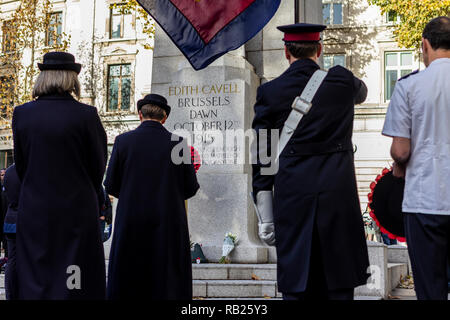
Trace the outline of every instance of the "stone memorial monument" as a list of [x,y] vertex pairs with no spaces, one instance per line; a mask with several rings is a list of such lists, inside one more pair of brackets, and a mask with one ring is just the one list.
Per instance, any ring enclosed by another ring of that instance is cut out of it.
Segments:
[[[222,245],[226,232],[232,232],[238,236],[238,244],[230,256],[232,263],[267,263],[276,261],[275,249],[267,246],[260,241],[257,234],[257,219],[250,194],[251,188],[250,138],[249,131],[253,117],[253,107],[256,100],[256,92],[259,85],[280,75],[289,66],[284,57],[282,34],[275,27],[279,25],[294,23],[294,0],[282,0],[280,7],[275,15],[265,28],[244,46],[223,56],[202,71],[195,71],[180,52],[160,28],[156,27],[152,82],[152,92],[164,95],[172,107],[172,112],[165,125],[169,131],[188,137],[190,144],[198,150],[202,159],[202,166],[198,173],[200,188],[196,196],[188,201],[188,216],[191,241],[200,243],[207,259],[211,262],[216,262],[222,257]],[[322,23],[321,0],[299,1],[300,22]]]

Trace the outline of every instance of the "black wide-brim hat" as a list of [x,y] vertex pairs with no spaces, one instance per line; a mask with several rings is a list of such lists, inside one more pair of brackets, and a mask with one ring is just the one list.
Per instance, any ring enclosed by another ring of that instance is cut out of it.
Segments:
[[398,237],[405,237],[402,207],[404,187],[405,185],[405,179],[394,177],[391,170],[378,181],[373,191],[372,202],[370,206],[373,211],[373,213],[381,226],[394,235]]
[[166,111],[166,114],[168,117],[171,111],[171,107],[167,104],[167,100],[163,96],[156,94],[148,94],[142,99],[138,101],[137,106],[138,111],[140,111],[142,107],[143,106],[147,104],[156,105],[160,107]]
[[68,70],[75,71],[78,75],[81,70],[81,64],[75,62],[75,58],[72,54],[65,52],[49,52],[44,55],[43,59],[43,63],[38,63],[38,67],[40,71],[51,70]]

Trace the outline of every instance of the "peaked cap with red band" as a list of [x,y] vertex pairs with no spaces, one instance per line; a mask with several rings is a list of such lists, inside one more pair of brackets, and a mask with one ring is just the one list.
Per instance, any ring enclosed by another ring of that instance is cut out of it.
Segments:
[[276,27],[285,34],[283,40],[286,42],[318,42],[321,40],[320,36],[320,32],[326,29],[325,25],[314,24],[300,23],[295,24],[287,25]]

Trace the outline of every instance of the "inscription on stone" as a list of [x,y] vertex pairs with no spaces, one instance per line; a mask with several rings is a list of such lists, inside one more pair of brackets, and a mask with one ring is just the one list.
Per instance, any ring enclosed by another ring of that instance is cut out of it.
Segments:
[[190,142],[200,153],[203,165],[232,164],[241,148],[239,145],[235,145],[234,141],[225,142],[227,136],[239,129],[243,129],[242,122],[242,112],[237,112],[242,109],[244,101],[242,95],[243,90],[242,85],[238,80],[232,82],[180,85],[168,85],[166,95],[169,103],[172,107],[172,111],[166,125],[169,130],[176,133],[182,130],[189,132]]

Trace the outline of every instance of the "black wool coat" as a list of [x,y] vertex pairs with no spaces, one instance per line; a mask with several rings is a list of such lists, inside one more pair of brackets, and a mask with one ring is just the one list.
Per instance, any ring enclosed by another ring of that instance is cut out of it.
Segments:
[[119,199],[116,213],[109,265],[107,294],[109,299],[187,300],[192,298],[192,277],[189,233],[184,201],[195,195],[199,187],[193,165],[189,163],[174,164],[171,158],[172,149],[180,142],[171,140],[172,134],[157,121],[144,121],[139,127],[116,138],[107,172],[107,176],[104,184],[108,193]]
[[[276,175],[261,175],[261,162],[253,165],[253,195],[262,190],[274,190],[274,217],[278,271],[278,283],[280,292],[292,293],[305,291],[308,278],[314,226],[316,227],[320,240],[320,248],[328,289],[354,288],[365,283],[368,277],[367,270],[369,263],[362,218],[356,183],[351,137],[353,128],[354,104],[363,102],[367,94],[367,87],[348,70],[338,65],[330,70],[312,102],[312,109],[301,121],[288,144],[280,156],[279,169]],[[281,76],[260,86],[258,90],[253,127],[257,131],[264,129],[281,129],[289,114],[295,97],[300,95],[312,75],[319,67],[313,60],[303,59],[294,62]]]
[[[103,199],[101,188],[107,157],[107,138],[99,117],[96,108],[78,102],[68,94],[62,95],[47,95],[15,108],[12,123],[14,138],[14,159],[18,175],[22,183],[18,206],[17,233],[17,266],[19,293],[19,299],[104,299],[106,294],[104,254],[99,225],[99,199]],[[77,267],[80,272],[75,273]]]

